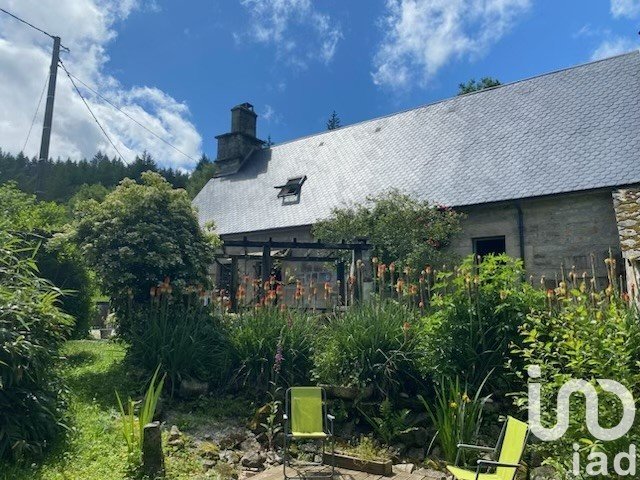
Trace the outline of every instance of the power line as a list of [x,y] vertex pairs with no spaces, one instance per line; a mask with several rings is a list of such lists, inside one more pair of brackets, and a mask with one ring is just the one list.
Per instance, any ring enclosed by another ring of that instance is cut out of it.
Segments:
[[192,161],[197,162],[197,160],[192,157],[169,142],[137,120],[94,89],[88,85],[86,83],[76,76],[67,72],[67,74],[72,76],[76,80],[80,83],[86,88],[112,107],[124,115],[139,126],[151,134],[158,139],[166,144],[172,148],[176,151]]
[[60,65],[67,75],[71,82],[75,90],[82,100],[84,104],[104,135],[123,161],[127,164],[125,159],[100,123],[82,94],[79,89],[74,80],[69,73],[61,59],[60,61]]
[[47,84],[48,84],[49,74],[47,73],[45,80],[39,99],[38,103],[31,122],[24,144],[22,148],[22,152],[24,152],[27,144],[38,113]]
[[[0,11],[12,17],[18,21],[38,31],[51,38],[57,38],[53,35],[52,35],[27,21],[21,18],[2,8],[0,8]],[[67,51],[67,52],[71,51],[66,47],[61,45],[61,48]]]

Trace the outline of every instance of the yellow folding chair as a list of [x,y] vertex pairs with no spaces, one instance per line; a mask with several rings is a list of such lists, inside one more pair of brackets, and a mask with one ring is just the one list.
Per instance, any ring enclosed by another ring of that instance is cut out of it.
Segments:
[[[327,413],[326,392],[320,387],[292,387],[287,390],[285,399],[284,428],[284,443],[283,470],[285,479],[299,479],[305,477],[299,476],[287,477],[287,468],[290,464],[289,446],[292,439],[322,440],[322,454],[323,460],[327,441],[331,442],[332,461],[330,475],[313,475],[314,478],[333,478],[335,470],[333,423],[335,417]],[[324,462],[307,462],[299,466],[322,466]]]
[[[447,470],[458,480],[514,480],[517,470],[521,465],[522,458],[529,434],[528,424],[509,416],[504,426],[496,447],[488,447],[464,444],[458,444],[458,452],[456,459],[455,466],[447,466]],[[461,451],[466,450],[472,450],[492,453],[495,456],[499,449],[498,461],[479,459],[475,471],[458,467]],[[495,473],[482,473],[480,472],[495,468]]]

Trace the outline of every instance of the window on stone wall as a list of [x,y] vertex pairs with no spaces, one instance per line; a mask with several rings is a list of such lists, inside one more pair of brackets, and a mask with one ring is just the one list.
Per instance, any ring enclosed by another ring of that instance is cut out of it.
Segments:
[[494,236],[492,237],[472,238],[474,255],[482,257],[491,254],[496,254],[506,253],[506,245],[505,236]]

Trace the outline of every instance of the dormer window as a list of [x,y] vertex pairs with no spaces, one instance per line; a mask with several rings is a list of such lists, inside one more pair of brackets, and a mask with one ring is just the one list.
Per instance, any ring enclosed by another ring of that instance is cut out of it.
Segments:
[[279,186],[273,187],[280,190],[276,198],[285,198],[290,197],[299,196],[301,189],[302,184],[304,183],[307,177],[305,176],[288,179],[286,184]]

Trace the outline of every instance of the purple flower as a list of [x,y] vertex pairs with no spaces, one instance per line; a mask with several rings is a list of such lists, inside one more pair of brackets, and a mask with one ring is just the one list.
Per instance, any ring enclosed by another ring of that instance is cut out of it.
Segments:
[[274,358],[275,362],[273,367],[275,372],[278,373],[280,372],[282,361],[284,360],[282,343],[283,342],[279,341],[277,346],[277,350]]

